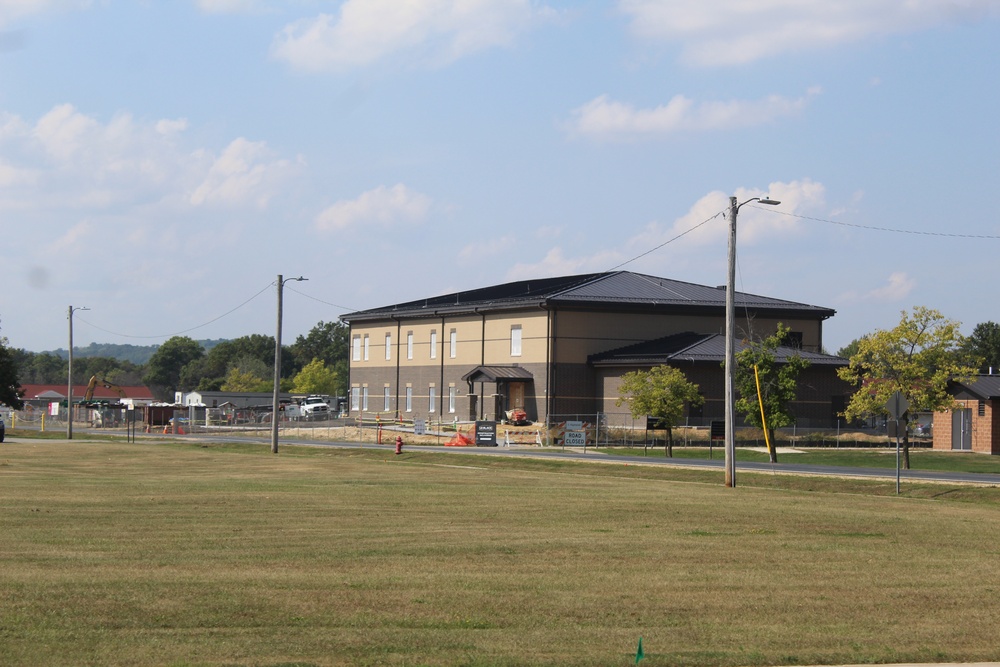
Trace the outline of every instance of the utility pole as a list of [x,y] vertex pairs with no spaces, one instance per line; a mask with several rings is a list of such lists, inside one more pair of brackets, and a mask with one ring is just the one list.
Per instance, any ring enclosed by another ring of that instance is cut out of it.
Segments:
[[740,204],[735,196],[730,197],[730,220],[728,250],[728,266],[725,311],[726,321],[725,356],[725,487],[736,487],[735,448],[735,398],[734,391],[736,363],[735,358],[735,276],[737,215],[740,207],[751,202],[757,202],[768,205],[777,205],[781,202],[765,197],[754,197]]
[[272,453],[278,453],[278,438],[280,415],[279,409],[282,344],[283,286],[288,280],[301,281],[308,280],[303,277],[284,279],[282,275],[278,273],[276,282],[277,290],[277,320],[275,342],[275,354],[273,383],[271,448]]
[[74,345],[73,340],[73,312],[76,310],[89,310],[89,308],[83,307],[74,308],[71,304],[68,308],[69,337],[68,344],[68,376],[67,399],[67,439],[72,441],[73,435],[72,425],[73,419],[73,410],[72,406],[73,400],[73,349]]

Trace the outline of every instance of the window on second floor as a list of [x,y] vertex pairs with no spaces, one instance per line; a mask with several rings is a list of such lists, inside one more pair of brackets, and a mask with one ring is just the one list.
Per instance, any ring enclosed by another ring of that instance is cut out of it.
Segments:
[[511,356],[521,356],[522,350],[522,330],[521,325],[511,325],[510,352]]

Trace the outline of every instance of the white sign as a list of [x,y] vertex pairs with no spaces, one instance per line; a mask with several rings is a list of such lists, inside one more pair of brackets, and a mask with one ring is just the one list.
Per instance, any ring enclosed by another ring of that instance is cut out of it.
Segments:
[[564,435],[564,446],[573,447],[586,447],[586,432],[582,430],[567,430]]
[[57,416],[61,413],[59,411],[60,407],[60,404],[56,402],[49,403],[49,416]]
[[426,434],[426,420],[422,419],[414,419],[414,435],[422,435]]
[[583,421],[565,421],[565,431],[579,431],[583,430]]

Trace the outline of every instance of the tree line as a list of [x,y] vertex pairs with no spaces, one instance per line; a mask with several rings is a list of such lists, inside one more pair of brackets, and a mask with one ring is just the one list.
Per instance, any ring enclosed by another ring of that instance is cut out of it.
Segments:
[[[210,342],[210,347],[187,336],[174,336],[158,346],[144,364],[108,356],[78,356],[74,349],[72,383],[85,384],[94,376],[120,386],[147,385],[158,399],[172,401],[176,391],[210,391],[269,392],[273,387],[275,340],[273,336],[253,334],[234,339]],[[349,373],[349,328],[342,323],[321,321],[305,335],[299,335],[291,345],[283,345],[281,359],[281,387],[284,392],[346,396]],[[8,347],[6,339],[0,339],[0,402],[20,408],[16,390],[23,384],[68,384],[68,359],[58,352],[36,353]]]

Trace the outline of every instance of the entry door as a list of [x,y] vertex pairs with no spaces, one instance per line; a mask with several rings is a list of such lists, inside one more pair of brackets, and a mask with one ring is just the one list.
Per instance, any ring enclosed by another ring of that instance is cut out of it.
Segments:
[[525,383],[521,382],[513,382],[509,384],[509,401],[511,409],[524,409],[525,401]]
[[971,427],[972,409],[957,409],[953,412],[952,423],[952,450],[971,450],[972,446]]

